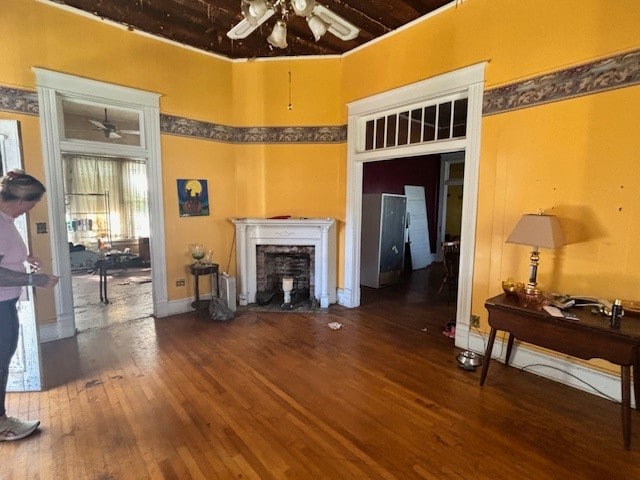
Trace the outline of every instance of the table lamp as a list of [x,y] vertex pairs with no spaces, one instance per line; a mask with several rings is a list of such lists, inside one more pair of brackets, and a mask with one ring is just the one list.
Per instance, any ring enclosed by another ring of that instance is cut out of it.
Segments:
[[533,247],[530,258],[530,271],[529,280],[526,286],[527,293],[532,293],[537,291],[537,271],[539,260],[539,248],[557,248],[566,244],[565,238],[558,220],[556,216],[550,215],[541,214],[527,214],[523,215],[505,242],[510,243],[528,245]]

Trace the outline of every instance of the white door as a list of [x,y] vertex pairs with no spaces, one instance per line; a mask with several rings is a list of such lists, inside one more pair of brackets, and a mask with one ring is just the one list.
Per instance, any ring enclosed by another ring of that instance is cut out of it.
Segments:
[[425,191],[424,186],[417,186],[405,185],[404,189],[407,199],[408,233],[409,245],[413,270],[424,268],[433,262],[433,258],[430,247],[425,195]]
[[[17,305],[20,325],[20,333],[18,347],[10,365],[7,391],[35,391],[41,389],[40,358],[38,331],[36,324],[33,297],[33,291],[32,287],[26,287]],[[18,125],[18,121],[10,120],[0,120],[0,152],[2,175],[11,169],[23,168],[21,154]],[[15,224],[24,241],[28,246],[27,225],[27,219],[25,214],[15,219]]]

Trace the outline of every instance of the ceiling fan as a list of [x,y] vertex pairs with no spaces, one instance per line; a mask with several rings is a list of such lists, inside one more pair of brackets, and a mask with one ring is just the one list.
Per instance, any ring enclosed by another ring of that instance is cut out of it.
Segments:
[[103,132],[106,138],[113,139],[122,138],[122,134],[140,135],[140,132],[136,130],[120,130],[116,128],[115,124],[111,123],[108,119],[107,112],[107,107],[104,110],[104,120],[100,121],[91,119],[89,119],[89,123],[90,122]]
[[316,41],[320,39],[327,31],[345,41],[356,38],[360,30],[348,21],[313,0],[241,0],[241,8],[244,19],[227,32],[227,36],[232,39],[244,39],[276,13],[280,16],[267,40],[272,46],[283,49],[287,47],[286,32],[286,23],[292,15],[304,17]]

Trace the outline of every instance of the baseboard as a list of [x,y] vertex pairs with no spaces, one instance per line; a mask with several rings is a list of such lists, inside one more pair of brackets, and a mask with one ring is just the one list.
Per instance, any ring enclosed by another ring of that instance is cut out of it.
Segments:
[[[621,381],[620,376],[595,369],[585,365],[576,363],[573,357],[557,354],[547,353],[530,347],[529,345],[520,343],[516,339],[510,360],[510,366],[541,376],[598,396],[621,403]],[[470,330],[468,336],[468,349],[484,355],[486,348],[487,336],[478,331]],[[502,338],[496,337],[493,349],[492,360],[504,363],[506,351],[507,337]],[[491,368],[489,370],[485,384],[491,382]],[[636,405],[632,394],[632,406]],[[457,341],[455,346],[459,346]]]

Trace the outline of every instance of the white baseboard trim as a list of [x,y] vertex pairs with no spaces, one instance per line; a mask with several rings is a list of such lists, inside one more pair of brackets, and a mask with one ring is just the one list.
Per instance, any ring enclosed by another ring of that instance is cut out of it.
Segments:
[[[532,349],[528,344],[519,343],[516,339],[511,355],[510,366],[523,370],[602,397],[621,403],[621,381],[620,376],[594,369],[584,365],[575,363],[575,358],[568,356],[560,356],[547,354],[541,351]],[[469,331],[468,337],[468,347],[461,347],[484,355],[488,336],[474,331]],[[493,348],[492,360],[497,360],[504,363],[506,353],[507,335],[504,339],[496,337]],[[491,366],[489,368],[485,385],[491,382]],[[632,394],[631,404],[635,407],[635,402]],[[457,341],[455,346],[459,346]]]
[[[155,316],[157,318],[161,318],[193,311],[191,304],[194,300],[193,298],[187,298],[172,301],[162,302],[157,305],[157,310]],[[204,295],[201,299],[205,299]]]

